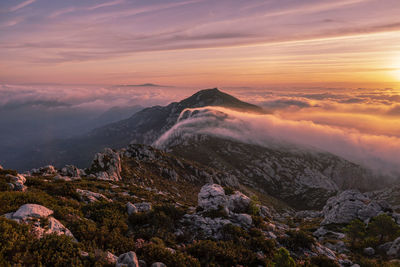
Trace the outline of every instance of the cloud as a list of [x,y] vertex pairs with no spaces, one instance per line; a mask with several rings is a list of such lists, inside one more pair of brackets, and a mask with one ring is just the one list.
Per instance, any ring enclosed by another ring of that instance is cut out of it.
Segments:
[[395,106],[389,109],[387,113],[388,115],[399,116],[400,116],[400,105],[395,105]]
[[90,85],[54,85],[50,84],[36,85],[12,85],[0,84],[0,110],[20,108],[27,106],[34,106],[48,108],[78,108],[104,110],[116,106],[131,106],[139,104],[143,106],[150,106],[154,105],[167,104],[182,97],[182,91],[180,88],[168,87],[134,86],[112,86]]
[[17,5],[10,8],[9,11],[13,12],[25,7],[37,1],[35,0],[27,0]]
[[278,100],[267,101],[260,104],[263,106],[269,108],[274,108],[272,109],[279,108],[285,108],[293,106],[300,108],[305,108],[312,107],[312,106],[309,102],[300,100],[292,99],[276,99]]
[[197,134],[204,134],[237,140],[242,142],[264,146],[291,144],[320,151],[326,151],[344,158],[350,161],[366,166],[382,173],[400,175],[400,138],[381,135],[364,134],[358,131],[317,124],[310,121],[296,121],[283,119],[273,115],[256,115],[238,112],[222,108],[207,107],[203,108],[183,110],[179,122],[156,141],[154,145],[161,148],[166,147],[173,142],[175,137],[183,138]]
[[115,1],[110,1],[95,5],[87,8],[89,10],[94,10],[100,8],[113,6],[118,5],[125,2],[125,0],[113,0]]

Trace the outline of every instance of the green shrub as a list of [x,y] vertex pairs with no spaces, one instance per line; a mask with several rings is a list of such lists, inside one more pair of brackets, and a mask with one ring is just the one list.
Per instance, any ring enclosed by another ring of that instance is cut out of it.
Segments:
[[335,261],[325,256],[314,256],[316,257],[312,257],[310,261],[310,267],[340,267]]
[[225,207],[219,206],[218,209],[209,210],[202,213],[202,214],[204,217],[215,218],[228,218],[228,215],[226,209],[223,208]]
[[70,237],[63,235],[58,236],[54,234],[50,235],[47,235],[40,239],[35,239],[29,249],[29,257],[24,258],[27,265],[36,266],[83,266],[87,265],[82,259],[80,255],[80,249],[77,243],[72,241]]
[[400,235],[400,228],[395,222],[392,218],[392,217],[386,214],[382,214],[373,218],[369,224],[368,223],[367,231],[369,236],[377,238],[378,245],[387,242],[392,241],[397,237]]
[[232,241],[220,241],[202,240],[192,244],[187,247],[187,252],[191,255],[197,258],[200,262],[202,266],[206,266],[210,263],[214,263],[216,267],[217,266],[234,266],[239,265],[252,266],[256,266],[260,265],[264,266],[271,262],[267,259],[258,259],[255,252],[239,243]]
[[362,222],[357,219],[352,221],[349,225],[344,228],[344,231],[346,234],[351,247],[355,248],[359,248],[363,246],[363,245],[359,243],[365,238],[366,234],[366,225]]
[[287,237],[281,238],[280,241],[281,242],[287,247],[292,250],[297,250],[300,248],[312,249],[312,245],[316,244],[315,243],[315,239],[308,233],[301,230],[296,231],[294,230],[286,231]]
[[284,248],[279,248],[279,250],[275,253],[274,258],[274,262],[276,267],[296,267],[295,261],[293,259],[290,255],[288,251]]
[[178,251],[173,252],[169,250],[161,244],[149,243],[142,248],[138,250],[139,258],[144,260],[149,263],[154,262],[163,262],[168,266],[185,267],[187,266],[200,267],[199,260],[185,253]]

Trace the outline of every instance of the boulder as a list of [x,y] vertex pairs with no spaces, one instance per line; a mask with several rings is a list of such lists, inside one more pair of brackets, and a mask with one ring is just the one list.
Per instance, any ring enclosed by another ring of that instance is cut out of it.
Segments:
[[108,264],[112,265],[116,264],[118,257],[111,253],[112,252],[107,251],[105,254],[104,259]]
[[131,251],[120,255],[117,260],[116,263],[116,267],[139,267],[139,265],[137,257],[135,252]]
[[216,184],[205,184],[201,189],[198,195],[198,206],[202,208],[202,209],[206,211],[213,210],[217,210],[221,207],[228,211],[228,199],[223,188],[220,185]]
[[147,267],[147,263],[143,260],[139,260],[138,263],[139,261],[139,267]]
[[389,249],[390,250],[387,250],[386,254],[391,257],[396,257],[396,258],[400,256],[400,237],[399,237],[393,241]]
[[366,247],[368,248],[364,248],[363,251],[364,255],[371,256],[373,256],[375,253],[375,249],[371,247]]
[[87,201],[91,203],[96,202],[102,200],[104,200],[108,202],[112,202],[112,201],[102,194],[93,192],[88,190],[76,189],[76,191],[80,196],[82,201]]
[[342,192],[336,196],[329,199],[324,207],[322,212],[323,218],[322,225],[335,224],[341,224],[348,223],[355,219],[359,219],[366,222],[373,217],[378,215],[386,210],[385,204],[370,199],[365,195],[356,190],[347,190]]
[[232,214],[231,219],[234,224],[237,224],[244,228],[250,228],[252,224],[252,217],[250,215],[246,214]]
[[18,219],[23,219],[27,217],[29,217],[42,218],[40,217],[46,218],[54,213],[53,212],[53,211],[43,206],[36,204],[25,204],[20,207],[17,211],[13,213],[13,218]]
[[248,210],[249,205],[251,201],[251,199],[242,193],[238,191],[235,191],[235,193],[231,195],[228,196],[228,207],[230,211],[239,213],[242,212],[247,212]]
[[[33,233],[39,238],[46,234],[50,234],[65,235],[74,238],[74,237],[70,230],[65,227],[62,223],[53,217],[52,218],[53,211],[43,206],[36,204],[25,204],[19,208],[16,212],[10,213],[4,215],[6,218],[14,220],[21,223],[31,224]],[[40,220],[44,218],[47,220]]]
[[95,156],[90,169],[95,175],[99,179],[104,180],[121,181],[121,176],[120,174],[122,169],[121,164],[121,160],[120,156],[118,152],[114,152],[111,148],[105,148],[104,153],[97,153]]
[[152,264],[151,267],[167,267],[164,263],[160,262],[156,262]]
[[145,202],[141,202],[143,203],[134,203],[134,205],[137,209],[138,212],[146,212],[150,211],[152,207],[151,203]]
[[33,169],[30,171],[31,175],[46,176],[52,176],[57,174],[57,171],[54,166],[50,165],[46,165],[48,166],[41,167],[37,169]]
[[23,184],[26,182],[26,178],[22,175],[21,174],[17,174],[16,176],[9,174],[8,175],[7,173],[6,178],[9,178],[11,182],[10,185],[11,188],[16,191],[21,191],[23,192],[27,190],[27,187]]
[[138,210],[136,206],[130,202],[129,202],[126,204],[128,215],[130,215],[138,212]]
[[82,173],[82,170],[81,170],[75,166],[71,165],[67,165],[61,169],[60,174],[63,176],[65,176],[73,178],[80,178]]

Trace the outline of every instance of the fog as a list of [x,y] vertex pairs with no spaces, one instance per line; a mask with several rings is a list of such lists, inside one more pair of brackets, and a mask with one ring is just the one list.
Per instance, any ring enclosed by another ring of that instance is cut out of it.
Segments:
[[329,152],[386,174],[400,174],[400,138],[391,136],[366,134],[353,129],[349,129],[317,124],[311,121],[302,120],[298,121],[283,119],[276,115],[258,115],[234,111],[217,107],[207,107],[203,108],[189,109],[183,111],[176,125],[157,140],[154,145],[164,149],[176,136],[183,137],[198,134],[204,134],[236,140],[241,142],[266,146],[288,144],[293,144],[310,149]]

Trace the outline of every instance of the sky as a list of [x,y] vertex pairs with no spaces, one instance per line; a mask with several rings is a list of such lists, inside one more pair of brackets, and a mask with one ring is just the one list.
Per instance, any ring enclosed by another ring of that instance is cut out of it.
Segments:
[[400,2],[396,0],[242,0],[174,0],[111,0],[107,1],[89,0],[1,0],[0,8],[0,83],[5,84],[94,84],[111,85],[153,83],[167,85],[202,87],[217,86],[221,87],[283,85],[292,84],[358,87],[397,87],[400,81]]

